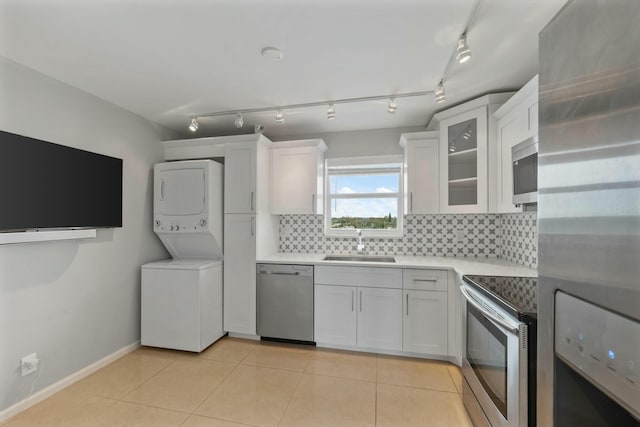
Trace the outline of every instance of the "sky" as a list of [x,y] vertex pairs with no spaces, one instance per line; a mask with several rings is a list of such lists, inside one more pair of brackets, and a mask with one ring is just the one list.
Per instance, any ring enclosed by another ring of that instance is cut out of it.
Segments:
[[[332,194],[375,193],[380,194],[398,192],[398,175],[390,174],[388,175],[335,175],[330,177],[330,186]],[[333,200],[331,204],[331,217],[338,217],[347,216],[354,217],[380,217],[389,215],[390,212],[393,217],[397,217],[397,198],[368,198],[366,199],[353,199]]]

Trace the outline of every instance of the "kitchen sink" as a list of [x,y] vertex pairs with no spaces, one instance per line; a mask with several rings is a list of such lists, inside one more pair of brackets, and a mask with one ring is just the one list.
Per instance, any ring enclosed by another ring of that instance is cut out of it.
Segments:
[[329,261],[337,261],[360,262],[386,262],[391,263],[395,262],[395,258],[387,256],[373,256],[351,255],[328,255],[324,257],[324,260]]

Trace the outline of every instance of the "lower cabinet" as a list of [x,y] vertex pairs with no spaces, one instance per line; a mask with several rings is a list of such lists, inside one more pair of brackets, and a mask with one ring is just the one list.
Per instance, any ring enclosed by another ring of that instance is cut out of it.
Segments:
[[316,342],[327,343],[338,345],[346,345],[355,346],[357,342],[356,315],[356,288],[347,286],[315,285],[314,292],[314,336]]
[[225,214],[224,263],[224,330],[231,333],[256,335],[256,244],[255,225],[255,215],[249,214]]
[[437,291],[403,290],[403,306],[404,310],[403,317],[403,350],[408,352],[425,353],[435,355],[447,355],[447,337],[448,333],[447,322],[447,292]]
[[379,349],[396,350],[402,350],[402,291],[398,289],[370,288],[326,285],[315,285],[315,338],[316,342],[335,345],[356,346]]
[[440,356],[448,356],[448,270],[407,269],[401,270],[383,268],[341,267],[317,266],[315,273],[314,329],[315,340],[319,345],[356,347]]
[[358,288],[357,339],[357,345],[364,347],[393,350],[402,350],[402,290],[398,289],[372,288]]

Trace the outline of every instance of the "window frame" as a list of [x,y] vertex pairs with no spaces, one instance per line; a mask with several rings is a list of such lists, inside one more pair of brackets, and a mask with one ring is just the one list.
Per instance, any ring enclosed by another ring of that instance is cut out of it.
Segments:
[[[386,155],[384,156],[375,156],[340,158],[331,158],[325,160],[325,169],[324,184],[325,188],[324,209],[324,234],[328,237],[357,237],[357,229],[337,229],[331,228],[331,203],[333,198],[331,193],[330,182],[330,169],[337,167],[347,167],[351,166],[355,168],[364,175],[368,172],[373,173],[377,172],[382,173],[383,169],[374,167],[377,165],[386,164],[398,164],[398,193],[357,193],[346,195],[341,195],[340,199],[377,198],[396,198],[397,202],[397,227],[395,230],[379,229],[362,229],[362,237],[377,238],[402,238],[404,225],[404,159],[402,155]],[[362,167],[370,164],[370,168]],[[394,194],[395,197],[388,196]]]

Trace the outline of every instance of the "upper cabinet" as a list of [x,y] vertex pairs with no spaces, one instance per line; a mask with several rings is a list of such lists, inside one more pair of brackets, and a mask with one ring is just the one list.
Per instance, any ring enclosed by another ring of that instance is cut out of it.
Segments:
[[225,158],[225,186],[224,209],[225,213],[256,213],[256,173],[257,149],[256,144],[252,142],[247,143],[238,143],[226,147]]
[[517,207],[512,203],[513,187],[513,180],[511,154],[512,147],[529,138],[538,136],[538,76],[535,76],[503,105],[494,114],[497,124],[495,151],[490,158],[490,167],[494,174],[493,178],[494,184],[490,186],[495,189],[495,194],[490,194],[490,211],[498,213],[521,212],[523,207]]
[[439,132],[427,132],[402,133],[399,144],[404,148],[404,183],[405,195],[404,206],[405,214],[433,214],[439,212]]
[[323,214],[324,165],[324,153],[328,146],[320,139],[311,139],[309,140],[286,141],[273,143],[271,151],[271,214]]
[[487,95],[438,113],[433,118],[439,123],[440,133],[439,153],[440,165],[440,213],[485,213],[489,211],[489,192],[488,155],[490,144],[495,138],[495,120],[492,115],[498,107],[511,96],[511,93]]

